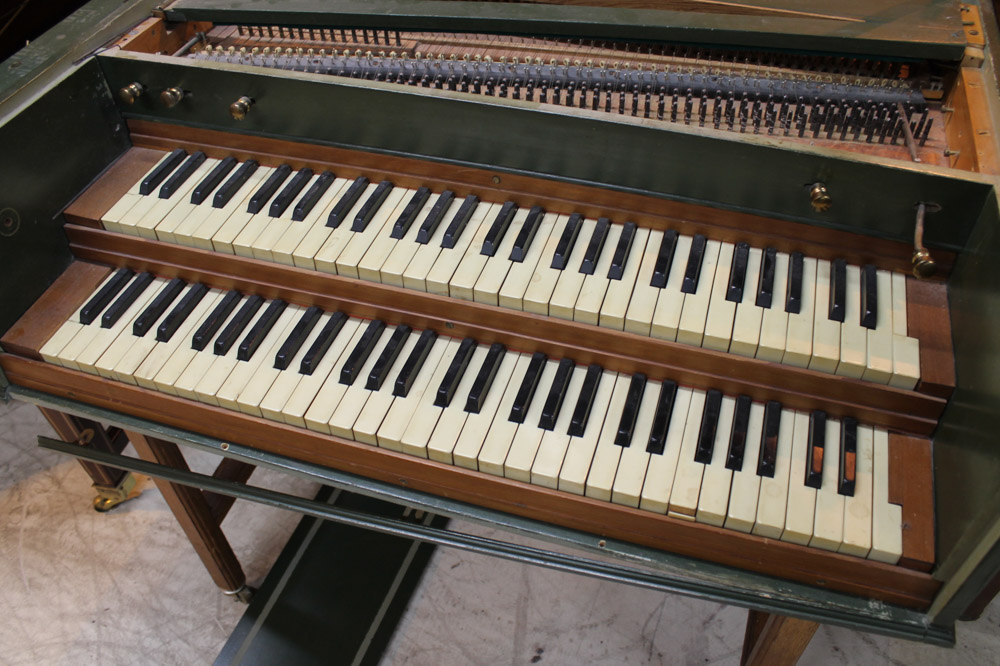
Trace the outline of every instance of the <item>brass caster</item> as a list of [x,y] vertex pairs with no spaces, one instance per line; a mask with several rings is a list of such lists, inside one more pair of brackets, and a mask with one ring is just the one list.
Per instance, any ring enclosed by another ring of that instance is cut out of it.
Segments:
[[233,591],[227,591],[223,590],[223,594],[232,598],[236,601],[246,604],[250,602],[256,592],[256,589],[245,584],[238,589]]
[[98,494],[93,501],[93,507],[95,511],[102,513],[107,512],[124,502],[138,496],[142,492],[137,486],[137,478],[133,474],[127,473],[116,487],[93,485]]
[[114,508],[124,500],[116,500],[98,495],[93,499],[93,507],[95,511],[102,513],[107,512]]

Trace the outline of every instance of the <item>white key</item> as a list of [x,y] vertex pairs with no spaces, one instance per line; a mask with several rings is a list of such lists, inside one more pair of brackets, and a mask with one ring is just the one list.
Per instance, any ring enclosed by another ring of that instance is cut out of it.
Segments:
[[808,444],[809,415],[805,413],[795,413],[787,507],[784,530],[780,538],[784,541],[806,545],[811,538],[813,532],[816,497],[816,489],[804,484]]
[[675,397],[667,432],[667,437],[663,453],[651,455],[647,472],[647,480],[643,485],[639,508],[661,514],[666,514],[669,509],[669,502],[673,487],[679,456],[682,448],[693,390],[685,388],[678,388]]
[[[239,348],[244,338],[266,312],[269,302],[264,302],[250,320],[247,326],[243,328],[230,348],[224,355],[216,355],[212,352],[214,358],[211,363],[192,390],[194,398],[205,403],[220,405],[217,395],[231,374],[239,363],[238,358]],[[207,346],[205,351],[210,350]]]
[[[420,224],[440,197],[435,194],[430,194],[404,235],[399,239],[392,238],[391,235],[397,219],[410,203],[416,190],[406,190],[399,208],[382,228],[365,253],[357,267],[359,278],[375,282],[384,282],[402,287],[402,274],[406,266],[419,245],[416,240]],[[382,271],[384,268],[389,275],[395,268],[396,282],[390,282],[383,279]],[[399,254],[394,263],[388,259],[398,250]]]
[[[312,208],[301,221],[291,223],[281,236],[268,251],[269,259],[275,262],[290,266],[295,265],[294,258],[294,252],[311,232],[320,233],[328,233],[326,226],[327,218],[324,214],[339,198],[351,181],[345,178],[336,178],[327,190],[320,197]],[[308,192],[309,186],[302,193]]]
[[487,217],[494,207],[490,204],[480,202],[453,248],[442,248],[441,243],[451,219],[442,221],[427,244],[418,247],[402,274],[403,286],[448,296],[448,284],[466,252],[479,236],[480,228],[485,226],[484,236],[493,220],[487,221]]
[[[114,340],[110,342],[105,350],[93,365],[97,374],[106,378],[113,378],[115,366],[124,358],[140,338],[134,335],[132,331],[132,324],[129,324]],[[147,303],[137,314],[133,320],[142,314],[148,306],[167,285],[168,281],[164,280],[160,285],[159,289],[156,289]],[[153,290],[153,284],[148,288]]]
[[705,391],[693,390],[691,399],[669,503],[669,514],[674,517],[690,521],[695,519],[700,488],[705,465],[697,462],[695,458],[706,397]]
[[699,281],[695,293],[685,295],[677,332],[677,341],[696,346],[701,346],[707,321],[707,316],[721,244],[720,242],[710,240],[706,244]]
[[[616,372],[604,371],[594,396],[591,411],[583,435],[571,438],[562,467],[559,472],[558,489],[580,495],[584,495],[589,473],[608,412],[606,407],[611,403],[618,377]],[[612,426],[617,428],[617,420]]]
[[494,305],[499,305],[499,293],[514,263],[510,258],[511,251],[522,228],[529,211],[522,208],[515,213],[502,239],[493,256],[487,259],[480,274],[473,287],[473,301]]
[[891,276],[889,271],[879,270],[876,273],[877,302],[876,315],[876,329],[867,329],[866,367],[863,376],[864,380],[885,384],[889,382],[893,374],[893,364],[892,297]]
[[535,485],[556,489],[559,481],[559,475],[571,438],[568,432],[575,406],[586,375],[586,366],[577,366],[573,370],[553,429],[543,434],[530,471],[530,482]]
[[735,399],[723,396],[711,461],[704,468],[697,505],[696,518],[698,522],[722,526],[726,520],[733,473],[726,465],[727,457],[735,410]]
[[77,368],[83,371],[98,375],[96,365],[100,358],[107,349],[123,332],[130,336],[133,322],[146,307],[150,301],[167,281],[161,278],[156,278],[137,298],[112,327],[108,328],[98,328],[96,334],[86,342],[86,348],[79,352],[73,359]]
[[[248,224],[259,215],[266,219],[266,206],[256,215],[248,211],[249,202],[255,192],[274,173],[275,169],[270,167],[259,167],[254,175],[260,174],[257,187],[248,192],[241,204],[236,208],[218,228],[211,237],[211,249],[217,252],[236,253],[234,244],[244,231]],[[207,232],[207,229],[200,229],[198,233]],[[257,223],[253,227],[258,228]],[[256,234],[252,237],[256,238]]]
[[847,265],[846,272],[845,318],[841,328],[840,361],[835,374],[855,378],[861,378],[864,372],[867,358],[867,329],[860,325],[860,267],[853,265]]
[[597,223],[590,219],[586,219],[581,222],[581,227],[565,268],[560,274],[548,305],[548,315],[572,321],[574,314],[574,308],[584,282],[586,275],[580,272],[580,267]]
[[702,347],[726,352],[730,346],[733,330],[736,306],[735,302],[727,300],[728,286],[733,264],[735,247],[732,243],[723,242],[720,247],[720,251],[711,293]]
[[743,299],[736,307],[734,319],[732,338],[728,352],[748,357],[755,357],[759,345],[761,325],[764,309],[757,306],[756,302],[763,251],[757,248],[751,248],[749,252]]
[[795,414],[791,410],[783,409],[780,416],[775,464],[775,472],[773,477],[760,476],[760,488],[755,522],[752,532],[753,534],[774,539],[780,538],[785,526],[794,436]]
[[[629,389],[631,377],[624,374],[618,374],[610,403],[594,403],[594,410],[608,404],[608,407],[601,432],[597,441],[586,482],[585,496],[610,502],[614,481],[621,456],[622,448],[614,443]],[[592,411],[591,418],[597,415]]]
[[907,336],[906,289],[906,276],[901,273],[892,273],[891,282],[892,295],[893,365],[892,377],[889,382],[889,386],[910,390],[915,387],[920,377],[919,343],[917,339]]
[[211,197],[207,198],[199,206],[191,202],[191,194],[196,186],[219,164],[220,160],[208,158],[200,169],[201,175],[197,173],[193,174],[190,179],[190,185],[185,194],[161,220],[156,225],[154,229],[155,238],[161,241],[177,243],[174,233],[178,226],[182,223],[201,206],[211,206]]
[[692,236],[680,235],[677,240],[674,255],[664,288],[658,289],[659,293],[651,325],[650,336],[671,341],[677,340],[677,334],[686,295],[681,290],[685,270],[692,242]]
[[[302,376],[281,410],[281,418],[286,424],[307,427],[305,416],[328,380],[333,385],[339,382],[339,369],[346,357],[357,343],[367,324],[356,318],[351,318],[345,324],[311,375]],[[337,369],[337,376],[332,376],[335,369]],[[323,423],[327,422],[324,418]]]
[[[322,226],[313,227],[293,253],[293,264],[302,268],[309,268],[335,274],[337,259],[355,234],[351,229],[356,217],[379,184],[371,182],[335,229],[325,226],[331,210],[337,205],[334,201],[320,217],[324,221]],[[349,188],[344,189],[345,194]]]
[[750,412],[742,466],[741,470],[733,472],[729,502],[724,527],[750,534],[754,526],[757,511],[761,477],[757,475],[756,464],[759,458],[761,438],[763,429],[764,405],[760,403],[752,403]]
[[[259,411],[253,412],[268,419],[280,422],[284,420],[282,416],[282,410],[301,380],[306,376],[299,372],[302,361],[333,315],[329,313],[323,313],[318,317],[311,330],[284,370],[276,370],[273,366],[273,358],[269,368],[277,373],[258,405]],[[342,328],[337,337],[344,332]]]
[[776,256],[771,307],[763,310],[761,324],[760,339],[756,355],[758,359],[775,362],[780,362],[783,358],[787,335],[787,327],[788,315],[785,310],[789,264],[789,254],[779,251]]
[[558,361],[550,360],[546,364],[537,385],[535,393],[523,423],[517,426],[517,431],[503,465],[503,476],[530,483],[532,467],[543,437],[551,432],[539,427],[539,421],[554,378],[558,367]]
[[644,391],[630,445],[622,449],[617,471],[612,488],[611,501],[615,503],[633,507],[639,507],[643,487],[647,477],[647,470],[652,456],[646,450],[661,388],[661,382],[648,381]]
[[879,428],[874,428],[873,465],[873,502],[872,547],[867,559],[896,565],[902,554],[902,527],[901,506],[890,503],[888,497],[889,475],[889,457],[888,434],[886,430]]
[[456,339],[439,338],[427,357],[425,362],[413,382],[409,393],[405,397],[397,396],[376,432],[377,446],[396,451],[403,451],[402,438],[410,422],[425,410],[433,407],[433,402],[437,389],[444,377],[460,345],[460,341]]
[[[295,207],[300,199],[304,196],[319,177],[315,174],[309,178],[305,185],[278,217],[270,217],[270,208],[274,198],[278,197],[297,175],[297,173],[292,173],[279,188],[272,199],[258,214],[267,217],[267,222],[250,244],[250,254],[255,258],[267,261],[273,261],[272,250],[289,230],[295,227],[301,227],[304,221],[297,222],[292,220]],[[237,255],[241,253],[237,247]]]
[[259,167],[247,180],[222,208],[215,208],[210,201],[206,200],[174,230],[174,238],[182,244],[207,250],[215,250],[211,240],[219,231],[230,217],[240,211],[245,211],[249,201],[253,194],[262,183],[268,171]]
[[175,299],[163,312],[142,337],[134,339],[133,343],[126,353],[122,355],[114,367],[112,373],[115,379],[126,383],[137,384],[133,376],[137,370],[151,352],[157,347],[163,344],[157,341],[157,329],[177,306],[187,295],[195,285],[190,284],[183,288]]
[[[342,348],[342,352],[337,360],[330,368],[324,382],[311,398],[311,403],[305,411],[303,417],[306,427],[315,431],[330,433],[330,420],[349,387],[341,382],[341,372],[369,326],[369,322],[361,322],[346,348]],[[392,330],[386,327],[354,382],[363,381],[362,377],[367,377],[366,365],[370,372],[370,366],[392,334]],[[288,405],[283,412],[287,413]],[[300,381],[300,389],[304,382]]]
[[175,332],[168,342],[158,344],[150,353],[138,368],[132,375],[132,379],[145,388],[156,389],[155,379],[161,370],[176,358],[184,355],[183,350],[191,351],[191,336],[204,319],[212,311],[223,294],[221,290],[211,289]]
[[[622,327],[625,331],[648,336],[650,332],[653,316],[660,290],[650,284],[653,274],[657,257],[664,233],[658,230],[649,232],[648,238],[639,265],[634,287],[626,311]],[[617,300],[617,295],[610,300],[613,305]]]
[[787,335],[782,363],[803,368],[807,368],[812,357],[813,333],[813,327],[815,319],[816,295],[816,260],[812,258],[803,258],[803,266],[801,302],[799,314],[789,313],[787,321]]
[[857,440],[854,495],[845,498],[844,513],[844,532],[843,541],[839,548],[839,552],[860,557],[867,557],[871,549],[872,543],[873,497],[873,457],[874,433],[871,427],[859,426],[857,430]]
[[906,286],[907,275],[899,272],[891,272],[891,295],[892,303],[891,307],[892,327],[892,332],[896,335],[907,336],[907,309]]
[[817,267],[815,315],[814,321],[812,356],[808,365],[809,369],[830,373],[835,373],[840,358],[841,323],[829,318],[829,303],[831,296],[831,262],[827,260],[817,260]]
[[596,263],[594,273],[590,275],[586,275],[582,285],[573,310],[573,320],[580,322],[595,325],[599,322],[600,311],[610,282],[607,276],[623,229],[623,225],[611,223],[604,245]]
[[446,434],[455,433],[447,451],[449,455],[467,416],[464,410],[465,402],[488,351],[488,345],[478,345],[471,356],[464,373],[453,395],[451,403],[446,407],[435,406],[436,394],[440,381],[425,392],[417,411],[407,426],[400,440],[403,451],[412,455],[428,458],[428,445],[436,432],[439,440],[444,440]]
[[[493,204],[489,208],[482,223],[477,230],[460,261],[455,263],[456,255],[442,252],[427,278],[427,290],[431,292],[471,301],[474,300],[474,288],[489,258],[481,253],[483,243],[501,207],[501,204]],[[470,231],[466,229],[464,236]]]
[[260,416],[259,404],[278,371],[273,368],[274,356],[303,311],[300,306],[287,306],[261,342],[254,354],[248,360],[239,362],[215,395],[221,407]]
[[503,476],[503,464],[518,425],[508,420],[509,413],[529,365],[531,358],[530,354],[518,354],[512,373],[504,383],[504,389],[501,393],[492,389],[479,414],[471,414],[467,419],[458,442],[453,451],[453,457],[455,465]]
[[838,493],[839,455],[841,425],[839,421],[827,418],[826,424],[821,487],[816,492],[815,513],[813,535],[809,542],[810,546],[827,550],[838,551],[843,541],[844,519],[844,496]]
[[165,152],[149,170],[143,174],[125,194],[102,216],[101,221],[105,229],[111,231],[122,232],[120,221],[136,204],[143,196],[156,196],[158,190],[154,190],[147,195],[143,195],[139,193],[142,182],[165,160],[170,156],[170,152]]
[[217,161],[206,159],[185,181],[182,185],[177,188],[171,196],[165,199],[159,199],[157,194],[158,201],[140,218],[136,221],[134,229],[139,236],[156,240],[158,236],[155,230],[174,209],[183,203],[190,205],[189,199],[191,191],[208,173]]
[[[498,295],[499,306],[520,310],[524,310],[524,299],[527,291],[536,279],[535,275],[540,266],[539,262],[553,233],[557,216],[551,212],[544,215],[523,261],[519,262],[513,262]],[[547,259],[551,262],[551,253]],[[550,283],[554,286],[554,280]]]
[[[59,353],[85,326],[80,320],[80,315],[83,305],[73,311],[71,315],[40,348],[39,353],[46,362],[62,365]],[[88,302],[101,291],[107,283],[114,279],[117,271],[111,270],[87,299],[84,304]],[[88,326],[100,327],[100,312],[97,316]]]
[[[548,315],[548,304],[562,271],[552,268],[551,264],[559,241],[569,219],[569,215],[558,215],[553,221],[550,232],[541,251],[539,260],[521,299],[518,308],[526,311],[544,315]],[[543,225],[547,223],[553,214],[546,215]],[[512,303],[507,307],[515,307]]]
[[402,211],[414,191],[403,188],[394,188],[387,196],[367,226],[364,231],[355,233],[336,260],[337,273],[349,277],[359,278],[359,265],[375,239],[385,227],[390,230],[396,219]]

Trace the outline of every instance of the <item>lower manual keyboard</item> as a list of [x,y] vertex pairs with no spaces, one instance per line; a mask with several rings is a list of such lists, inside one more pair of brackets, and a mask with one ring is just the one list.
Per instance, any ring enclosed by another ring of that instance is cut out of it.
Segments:
[[546,357],[438,334],[261,298],[120,269],[111,273],[78,311],[39,350],[47,362],[332,435],[549,488],[748,533],[890,563],[898,562],[902,551],[901,507],[888,501],[888,432],[850,420],[785,409],[777,402],[757,403],[746,397],[684,387],[669,379],[657,380]]

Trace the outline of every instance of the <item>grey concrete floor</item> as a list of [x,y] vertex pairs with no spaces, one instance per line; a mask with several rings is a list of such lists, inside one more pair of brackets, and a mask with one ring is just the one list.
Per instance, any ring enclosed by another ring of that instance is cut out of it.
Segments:
[[[76,462],[36,448],[35,435],[52,433],[33,406],[15,403],[0,407],[0,618],[0,664],[201,664],[213,661],[244,609],[216,589],[152,483],[145,482],[141,496],[104,515],[92,511],[89,480]],[[744,610],[545,570],[439,548],[383,662],[387,664],[429,665],[474,664],[738,664],[745,620]],[[956,649],[939,648],[822,626],[802,658],[802,664],[1000,664],[1000,604],[994,603],[979,621],[959,625]],[[296,515],[239,501],[223,525],[252,585],[261,582],[297,523]],[[310,497],[317,491],[312,484],[259,469],[253,483]],[[194,456],[189,461],[197,471],[209,471],[212,461]],[[459,524],[460,529],[489,535],[489,529]]]

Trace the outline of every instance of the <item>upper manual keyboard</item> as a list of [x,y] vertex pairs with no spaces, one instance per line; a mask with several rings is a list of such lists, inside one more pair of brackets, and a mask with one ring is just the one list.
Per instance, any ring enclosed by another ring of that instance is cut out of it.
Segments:
[[633,223],[546,212],[542,207],[520,208],[513,202],[488,203],[473,195],[458,197],[451,190],[409,189],[364,178],[337,178],[333,173],[258,166],[257,161],[218,160],[177,150],[165,155],[101,219],[107,229],[185,245],[307,268],[567,319],[912,390],[919,379],[919,342],[907,334],[905,276],[869,265],[861,266],[748,245],[639,227]]

